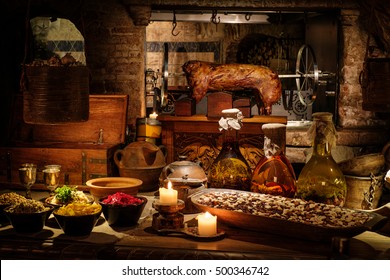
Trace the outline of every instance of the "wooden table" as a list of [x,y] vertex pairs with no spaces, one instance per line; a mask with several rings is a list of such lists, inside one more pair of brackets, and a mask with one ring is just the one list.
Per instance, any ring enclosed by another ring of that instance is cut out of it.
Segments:
[[[2,225],[0,229],[0,259],[144,259],[264,259],[279,260],[290,259],[390,259],[390,236],[372,232],[365,232],[350,239],[339,239],[335,238],[333,242],[316,242],[290,238],[229,227],[223,224],[218,224],[218,228],[225,231],[226,235],[223,239],[205,242],[182,236],[160,236],[152,228],[152,211],[151,204],[155,198],[151,193],[144,193],[149,201],[137,226],[133,227],[114,228],[109,226],[102,215],[90,236],[84,237],[67,237],[58,226],[53,216],[50,217],[43,231],[35,234],[17,234],[10,225]],[[47,192],[33,191],[33,198],[38,199],[47,196]],[[197,214],[189,214],[185,216],[185,222],[192,222]]]
[[[162,143],[167,149],[167,164],[180,159],[179,156],[186,156],[189,161],[201,161],[203,168],[207,171],[209,166],[219,153],[222,143],[222,133],[218,128],[218,124],[219,118],[209,118],[204,115],[197,115],[185,117],[181,117],[165,115],[161,115],[157,118],[162,122],[162,133],[161,137]],[[253,170],[263,153],[264,139],[264,134],[261,128],[263,124],[270,123],[278,123],[287,124],[287,118],[283,116],[253,116],[252,118],[243,118],[243,125],[239,132],[239,142],[241,152]]]

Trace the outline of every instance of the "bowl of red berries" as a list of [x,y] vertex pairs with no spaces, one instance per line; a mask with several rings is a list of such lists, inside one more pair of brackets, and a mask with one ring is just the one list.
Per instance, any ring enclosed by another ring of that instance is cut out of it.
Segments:
[[133,226],[137,225],[139,219],[144,209],[147,202],[147,198],[140,196],[135,196],[131,195],[121,192],[117,192],[100,199],[99,202],[102,207],[103,214],[106,220],[110,226],[127,227]]

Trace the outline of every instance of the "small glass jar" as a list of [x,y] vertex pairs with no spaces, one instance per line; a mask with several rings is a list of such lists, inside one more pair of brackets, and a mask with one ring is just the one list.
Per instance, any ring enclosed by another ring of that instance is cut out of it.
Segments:
[[294,169],[285,154],[286,124],[271,123],[269,124],[265,124],[261,127],[264,133],[264,156],[260,159],[253,172],[251,186],[251,192],[263,193],[288,197],[294,197],[296,190],[295,181],[296,181]]
[[228,109],[222,111],[223,115],[219,122],[220,127],[219,129],[223,131],[223,144],[220,152],[211,165],[208,174],[208,188],[220,188],[241,190],[248,191],[250,190],[252,172],[249,165],[239,149],[238,132],[242,125],[242,121],[243,117],[241,112],[237,109]]
[[297,180],[297,190],[296,197],[321,203],[343,206],[346,200],[347,190],[347,186],[345,178],[338,165],[333,158],[331,152],[332,147],[336,145],[336,130],[332,121],[332,114],[325,112],[313,113],[313,123],[308,132],[313,140],[314,138],[312,155],[308,162],[304,166]]

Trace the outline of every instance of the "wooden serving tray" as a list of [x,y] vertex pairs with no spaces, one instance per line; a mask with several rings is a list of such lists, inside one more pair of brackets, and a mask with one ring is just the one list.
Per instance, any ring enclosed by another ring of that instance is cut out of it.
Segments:
[[352,237],[368,230],[371,231],[376,231],[386,224],[388,218],[373,212],[365,212],[373,218],[361,226],[347,227],[325,227],[290,221],[277,218],[267,217],[211,207],[199,204],[197,201],[199,197],[206,193],[221,192],[234,192],[245,193],[244,191],[240,191],[228,189],[205,189],[194,194],[191,198],[193,204],[202,211],[210,213],[217,216],[218,220],[230,226],[241,228],[246,230],[250,230],[263,232],[301,239],[316,241],[328,241],[335,237]]

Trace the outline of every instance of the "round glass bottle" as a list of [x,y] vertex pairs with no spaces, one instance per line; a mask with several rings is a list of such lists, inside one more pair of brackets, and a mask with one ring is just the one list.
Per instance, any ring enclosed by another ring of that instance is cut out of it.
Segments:
[[253,172],[251,186],[251,191],[259,193],[263,193],[288,197],[294,197],[296,190],[295,181],[296,181],[294,169],[285,155],[286,125],[275,123],[268,124],[264,124],[262,127],[264,134],[264,156],[260,159]]
[[219,129],[223,131],[223,141],[221,151],[211,165],[208,174],[208,187],[213,188],[235,189],[240,190],[249,191],[250,187],[252,172],[246,160],[239,149],[238,132],[242,126],[242,121],[243,117],[241,112],[237,109],[222,110],[223,116],[219,121]]
[[332,114],[325,112],[313,113],[313,122],[308,132],[310,137],[314,140],[313,145],[313,149],[311,157],[302,170],[297,181],[297,190],[296,197],[321,203],[343,206],[346,200],[347,186],[345,178],[342,172],[332,156],[331,151],[332,147],[336,145],[336,130],[332,121]]

